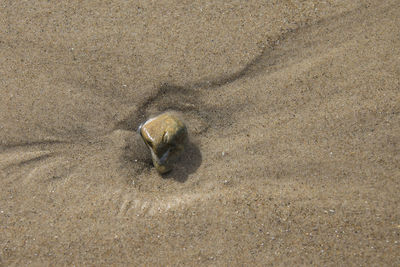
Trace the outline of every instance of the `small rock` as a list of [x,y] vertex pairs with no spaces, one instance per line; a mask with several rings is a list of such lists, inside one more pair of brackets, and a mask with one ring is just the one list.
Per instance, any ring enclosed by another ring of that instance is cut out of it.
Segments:
[[155,167],[160,174],[166,173],[172,170],[173,165],[182,153],[184,150],[188,135],[187,129],[183,122],[174,115],[169,112],[167,112],[146,121],[146,122],[139,127],[139,132],[144,141],[151,151],[153,163]]

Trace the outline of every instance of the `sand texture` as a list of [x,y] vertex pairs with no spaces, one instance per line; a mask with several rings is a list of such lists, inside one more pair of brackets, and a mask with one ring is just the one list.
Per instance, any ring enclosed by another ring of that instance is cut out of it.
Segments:
[[[202,1],[167,0],[163,1],[4,1],[0,2],[0,266],[119,266],[270,266],[400,266],[400,0],[362,0]],[[186,122],[190,139],[184,156],[171,173],[161,177],[152,166],[149,150],[135,130],[148,117],[168,110],[175,112]]]

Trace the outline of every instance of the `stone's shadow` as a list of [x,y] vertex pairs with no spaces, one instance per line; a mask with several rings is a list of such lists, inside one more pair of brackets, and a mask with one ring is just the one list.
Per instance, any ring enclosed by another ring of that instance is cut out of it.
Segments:
[[168,179],[173,179],[179,182],[183,183],[187,180],[189,175],[195,172],[200,166],[202,162],[202,156],[200,151],[198,147],[193,143],[189,141],[185,150],[183,154],[177,162],[176,162],[172,171],[166,174],[162,175],[163,178]]

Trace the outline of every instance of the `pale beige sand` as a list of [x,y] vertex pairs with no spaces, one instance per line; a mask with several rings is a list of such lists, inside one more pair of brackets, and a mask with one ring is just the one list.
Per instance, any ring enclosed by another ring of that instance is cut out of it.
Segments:
[[[0,7],[0,265],[106,265],[274,265],[289,266],[300,265],[377,265],[400,266],[400,6],[398,0],[376,1],[200,1],[178,1],[2,1]],[[187,122],[191,140],[186,156],[171,174],[161,178],[151,166],[148,152],[135,132],[138,125],[149,116],[164,110],[176,110]]]

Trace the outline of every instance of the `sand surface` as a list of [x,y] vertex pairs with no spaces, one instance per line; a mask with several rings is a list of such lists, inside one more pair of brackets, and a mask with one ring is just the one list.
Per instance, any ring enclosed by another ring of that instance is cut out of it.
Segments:
[[[0,265],[67,266],[153,265],[278,266],[312,265],[323,266],[400,266],[400,5],[398,0],[256,1],[100,1],[0,1]],[[161,178],[152,166],[147,149],[136,133],[137,126],[150,116],[166,110],[179,112],[188,125],[190,140],[185,156],[171,173]]]

